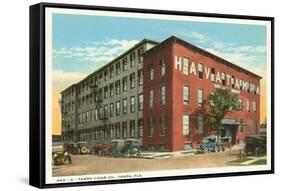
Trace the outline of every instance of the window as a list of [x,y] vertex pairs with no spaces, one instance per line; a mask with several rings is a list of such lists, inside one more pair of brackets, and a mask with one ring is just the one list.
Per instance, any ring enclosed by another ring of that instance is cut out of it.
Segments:
[[226,74],[223,72],[221,75],[222,85],[224,85],[225,87],[226,83]]
[[143,85],[143,70],[139,70],[138,73],[138,85],[141,86]]
[[130,76],[130,87],[131,89],[135,88],[135,73],[132,73]]
[[114,84],[112,82],[110,85],[110,96],[112,97],[114,94]]
[[103,107],[101,105],[99,108],[98,114],[98,118],[101,119],[103,118]]
[[114,75],[114,66],[112,64],[110,67],[110,77],[111,79]]
[[107,119],[108,117],[108,105],[105,105],[104,108],[104,118]]
[[128,57],[124,58],[122,63],[123,69],[123,71],[126,71],[127,69],[127,58]]
[[250,120],[247,121],[246,132],[248,136],[250,133]]
[[204,125],[203,124],[203,116],[198,116],[198,120],[197,118],[198,122],[197,120],[198,124],[198,134],[201,135],[202,135],[204,130],[203,129]]
[[95,108],[94,113],[94,119],[97,120],[98,120],[98,110],[99,109]]
[[250,110],[250,103],[248,99],[247,102],[247,107],[246,105],[247,108],[248,113]]
[[203,79],[203,64],[199,63],[198,66],[198,77],[199,79]]
[[256,112],[256,102],[254,100],[252,104],[253,104],[253,112]]
[[111,123],[109,129],[110,127],[110,137],[112,140],[115,136],[114,131],[115,133],[114,129],[114,125],[112,124]]
[[183,98],[184,104],[188,104],[189,102],[189,86],[184,85],[183,90]]
[[116,123],[115,126],[116,133],[116,137],[117,139],[120,138],[120,123]]
[[160,61],[160,76],[163,76],[165,73],[165,61],[166,60],[162,59]]
[[153,90],[150,90],[149,95],[149,108],[152,108],[153,106]]
[[103,81],[103,74],[101,74],[103,73],[99,74],[99,83],[100,85]]
[[241,112],[243,109],[243,99],[241,98],[238,99],[238,105],[239,103],[238,108]]
[[159,120],[160,126],[160,136],[164,136],[165,134],[165,117],[164,116],[160,116],[160,122]]
[[104,99],[107,99],[108,97],[108,86],[105,86],[104,89]]
[[131,113],[135,112],[135,97],[133,96],[131,97],[130,98],[130,111]]
[[104,73],[104,81],[107,81],[108,79],[108,70],[105,70]]
[[116,96],[117,95],[121,93],[120,80],[117,80],[115,83]]
[[139,138],[143,137],[143,119],[139,119],[138,122],[138,137],[141,137]]
[[127,138],[127,122],[126,121],[122,123],[122,132],[123,138]]
[[148,71],[148,78],[149,80],[153,80],[153,76],[154,72],[152,64],[150,66],[149,64]]
[[243,88],[243,80],[240,79],[239,82],[239,86],[241,91]]
[[119,75],[121,72],[120,62],[117,62],[116,65],[116,75]]
[[183,135],[189,135],[189,115],[185,114],[183,116]]
[[123,92],[127,91],[127,76],[123,78],[122,81],[122,86]]
[[98,101],[101,102],[103,98],[103,94],[101,93],[103,93],[103,89],[101,89],[103,88],[99,89],[99,92]]
[[183,59],[183,73],[184,75],[188,75],[189,71],[189,59],[185,57]]
[[84,111],[82,114],[82,123],[85,123],[86,121],[86,115]]
[[130,123],[130,138],[135,138],[135,120],[131,120]]
[[136,56],[134,51],[130,56],[131,66],[132,67],[134,67],[136,62]]
[[211,68],[211,81],[214,82],[215,80],[215,68]]
[[154,132],[153,124],[153,120],[150,116],[150,119],[149,117],[147,121],[148,131],[148,136],[151,137],[153,136]]
[[139,94],[138,103],[138,110],[141,111],[143,110],[143,94]]
[[116,115],[119,115],[120,113],[120,101],[117,101],[116,104]]
[[160,104],[163,105],[165,104],[165,86],[161,86],[160,89]]
[[113,117],[114,115],[114,104],[112,103],[110,103],[110,117]]
[[90,111],[87,111],[86,114],[86,123],[88,123],[90,119]]
[[253,124],[254,132],[255,135],[258,134],[257,125],[257,121],[255,120]]
[[202,89],[198,89],[198,104],[201,105],[202,105],[203,101],[203,90]]
[[243,131],[243,119],[240,119],[239,124],[239,132],[242,133]]
[[138,51],[139,62],[141,63],[143,60],[143,53],[144,49],[143,48],[139,48]]
[[127,114],[127,98],[124,98],[123,101],[123,106],[122,111],[123,109],[123,114]]

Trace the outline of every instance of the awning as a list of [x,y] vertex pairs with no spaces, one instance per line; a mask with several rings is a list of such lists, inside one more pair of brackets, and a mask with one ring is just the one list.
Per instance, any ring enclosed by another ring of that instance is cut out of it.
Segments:
[[238,122],[237,124],[235,119],[229,119],[225,118],[227,119],[222,119],[222,125],[239,125],[239,124]]

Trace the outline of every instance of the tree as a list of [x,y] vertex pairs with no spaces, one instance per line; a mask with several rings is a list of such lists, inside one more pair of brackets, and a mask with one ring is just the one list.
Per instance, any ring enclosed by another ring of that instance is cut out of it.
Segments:
[[204,100],[201,111],[204,116],[205,122],[205,124],[209,126],[210,130],[215,132],[218,138],[219,138],[220,129],[222,120],[225,116],[228,113],[239,110],[241,106],[236,95],[232,94],[230,89],[228,88],[223,89],[221,88],[217,88],[213,93],[209,94],[206,100]]

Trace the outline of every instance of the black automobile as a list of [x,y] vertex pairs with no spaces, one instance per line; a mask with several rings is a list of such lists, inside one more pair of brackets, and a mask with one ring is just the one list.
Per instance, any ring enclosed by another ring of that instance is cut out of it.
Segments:
[[64,150],[63,143],[53,143],[52,148],[52,161],[53,165],[70,164],[72,163],[71,157],[69,153],[68,152]]
[[109,146],[108,150],[106,154],[107,156],[118,157],[136,157],[140,155],[141,154],[141,150],[140,141],[136,139],[128,139],[126,140],[112,140]]
[[246,155],[262,155],[266,154],[266,136],[262,135],[252,135],[250,136],[246,136],[245,141],[245,151]]
[[90,152],[89,146],[88,142],[80,142],[74,143],[73,142],[65,144],[65,150],[72,154],[77,155],[89,154]]

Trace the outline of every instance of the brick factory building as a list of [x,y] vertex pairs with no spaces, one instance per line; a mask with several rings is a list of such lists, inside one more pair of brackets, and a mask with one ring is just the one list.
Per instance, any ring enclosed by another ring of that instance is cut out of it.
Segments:
[[261,77],[227,61],[202,49],[184,41],[173,36],[155,46],[144,54],[144,135],[143,140],[145,149],[152,150],[168,150],[173,151],[191,148],[195,148],[202,139],[210,134],[209,128],[204,125],[202,116],[198,115],[195,111],[200,108],[203,101],[212,92],[217,88],[221,88],[226,87],[231,88],[231,92],[238,95],[240,104],[240,111],[233,112],[226,115],[222,121],[221,134],[222,137],[226,136],[231,137],[232,143],[241,143],[247,134],[257,134],[260,121],[260,103],[259,86]]
[[144,150],[167,150],[171,151],[195,148],[202,138],[210,135],[209,128],[204,126],[203,117],[195,113],[205,98],[218,87],[229,87],[233,93],[238,95],[242,106],[240,111],[228,114],[222,122],[221,136],[230,136],[234,144],[242,142],[247,134],[255,134],[259,133],[260,100],[259,87],[261,77],[257,75],[176,37],[173,36],[160,43],[149,40],[142,41],[115,59],[76,84],[72,85],[61,92],[62,136],[65,142],[87,141],[92,145],[99,143],[108,143],[113,139],[137,138],[143,142]]

